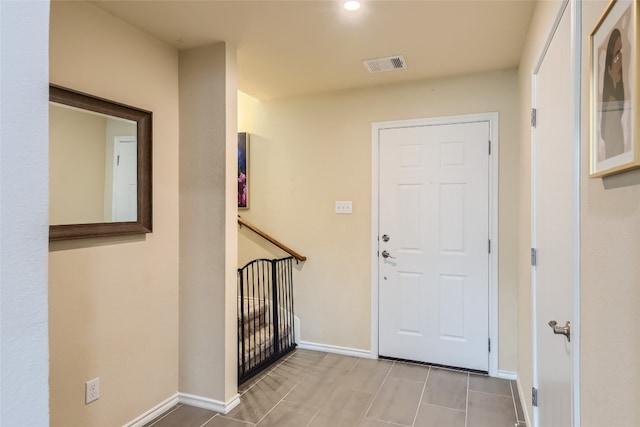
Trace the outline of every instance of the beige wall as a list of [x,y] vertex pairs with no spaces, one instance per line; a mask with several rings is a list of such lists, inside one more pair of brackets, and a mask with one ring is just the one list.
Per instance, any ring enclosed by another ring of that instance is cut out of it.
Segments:
[[[640,170],[605,178],[589,178],[589,35],[608,4],[607,0],[583,2],[582,116],[581,175],[581,335],[582,427],[612,426],[621,427],[637,425],[640,418],[640,366],[638,359],[640,352],[640,334],[636,331],[640,321],[640,224]],[[640,90],[636,81],[635,92],[635,119],[640,122],[639,104]]]
[[[518,113],[517,74],[515,69],[475,75],[261,102],[240,95],[240,131],[251,132],[250,173],[250,210],[239,212],[243,217],[307,257],[309,261],[297,266],[294,279],[297,315],[302,319],[301,340],[310,342],[366,350],[370,350],[371,228],[371,126],[374,122],[496,111],[500,113],[499,299],[500,337],[499,370],[516,371],[517,277],[516,265],[518,198]],[[244,251],[256,253],[255,239],[243,230],[239,239],[241,265],[250,258]],[[353,215],[336,215],[333,208],[335,200],[353,200]]]
[[50,183],[50,224],[94,223],[103,222],[105,179],[105,138],[107,119],[103,116],[88,113],[54,104],[50,104],[49,115],[49,129],[50,149],[49,153]]
[[[253,141],[255,137],[256,145],[260,140],[260,134],[253,135],[249,129],[257,129],[261,115],[260,111],[264,107],[263,102],[240,91],[238,93],[238,132],[249,132],[249,167],[250,172],[249,189],[249,210],[243,209],[238,209],[238,215],[246,219],[253,218],[260,223],[260,217],[251,214],[252,210],[253,190],[254,186],[253,181],[253,158],[257,164],[256,167],[260,167],[263,162],[258,156],[260,152],[253,151]],[[283,257],[288,256],[288,254],[245,227],[238,227],[238,258],[237,265],[241,268],[249,262],[256,259],[263,258]],[[261,225],[257,227],[268,233],[272,232]],[[260,188],[261,184],[256,182],[257,188]],[[254,124],[257,119],[258,122]]]
[[[51,2],[50,77],[52,83],[148,110],[153,111],[153,234],[121,238],[106,238],[50,243],[49,264],[51,426],[110,426],[123,425],[177,392],[178,383],[178,55],[175,50],[84,2]],[[84,382],[100,376],[101,398],[90,405],[84,405]]]
[[237,236],[236,228],[237,118],[237,85],[235,81],[235,48],[225,43],[217,44],[181,51],[179,56],[180,76],[180,335],[180,391],[228,404],[237,395],[237,292],[236,288]]

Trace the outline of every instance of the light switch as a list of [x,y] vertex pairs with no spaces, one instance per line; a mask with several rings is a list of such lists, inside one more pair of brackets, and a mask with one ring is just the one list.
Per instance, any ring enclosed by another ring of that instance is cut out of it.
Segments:
[[352,201],[336,201],[335,204],[335,213],[340,214],[352,214]]

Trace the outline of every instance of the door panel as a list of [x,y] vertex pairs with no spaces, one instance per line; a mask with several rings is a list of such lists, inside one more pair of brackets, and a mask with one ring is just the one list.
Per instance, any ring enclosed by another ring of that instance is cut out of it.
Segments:
[[488,158],[489,122],[473,122],[469,123],[403,127],[380,130],[380,191],[379,230],[390,237],[388,242],[380,241],[379,249],[390,254],[389,258],[379,257],[379,354],[385,356],[488,371],[488,190]]
[[534,269],[533,284],[536,297],[535,302],[536,354],[538,401],[538,409],[534,411],[534,423],[540,427],[572,426],[572,344],[562,335],[555,335],[548,322],[555,319],[560,327],[567,321],[573,322],[573,301],[574,271],[576,252],[574,182],[573,105],[571,63],[571,23],[569,10],[565,10],[537,74],[537,124],[534,142],[534,162],[533,171],[534,191],[533,216],[534,224],[533,243],[537,250],[537,265]]

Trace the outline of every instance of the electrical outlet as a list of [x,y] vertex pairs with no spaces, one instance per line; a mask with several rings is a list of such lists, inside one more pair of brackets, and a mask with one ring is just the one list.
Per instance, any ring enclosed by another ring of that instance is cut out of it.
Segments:
[[95,378],[85,383],[85,404],[88,404],[96,400],[100,397],[99,378]]

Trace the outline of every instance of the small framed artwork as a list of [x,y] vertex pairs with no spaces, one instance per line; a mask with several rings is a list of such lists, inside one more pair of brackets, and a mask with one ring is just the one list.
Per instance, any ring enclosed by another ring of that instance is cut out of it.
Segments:
[[238,185],[238,209],[249,209],[249,134],[245,132],[238,133],[238,179],[237,177]]
[[638,58],[638,0],[612,0],[607,7],[590,35],[590,177],[601,177],[640,167],[640,117],[638,105],[640,91],[638,79],[640,68]]

